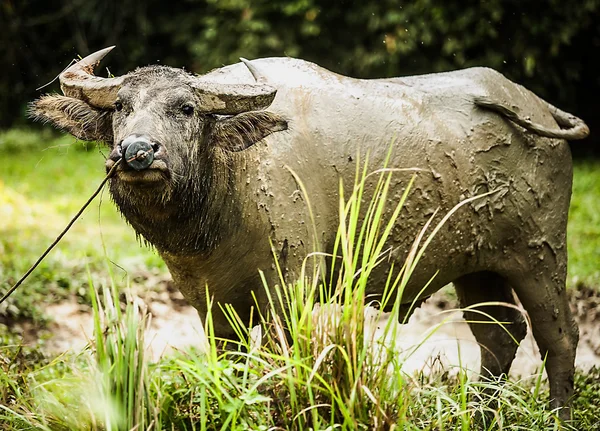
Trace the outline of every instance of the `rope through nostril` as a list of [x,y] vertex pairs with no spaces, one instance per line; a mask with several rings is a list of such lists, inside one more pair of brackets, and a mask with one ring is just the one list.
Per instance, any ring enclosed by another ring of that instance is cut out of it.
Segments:
[[135,160],[142,161],[152,154],[152,152],[151,151],[147,151],[141,150],[137,152],[137,154],[133,157],[131,158],[126,160],[127,163],[129,163]]

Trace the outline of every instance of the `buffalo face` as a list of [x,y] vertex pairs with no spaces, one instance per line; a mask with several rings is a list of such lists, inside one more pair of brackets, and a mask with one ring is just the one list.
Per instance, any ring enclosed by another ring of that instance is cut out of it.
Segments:
[[120,159],[123,159],[111,183],[111,190],[118,203],[137,205],[140,200],[140,204],[147,205],[152,199],[161,202],[169,201],[173,192],[190,178],[194,178],[201,174],[202,155],[207,156],[212,150],[206,141],[207,127],[212,121],[211,114],[203,113],[198,107],[201,102],[190,84],[192,76],[180,70],[163,67],[147,67],[136,71],[126,77],[116,96],[112,118],[113,139],[112,148],[106,163],[107,171]]

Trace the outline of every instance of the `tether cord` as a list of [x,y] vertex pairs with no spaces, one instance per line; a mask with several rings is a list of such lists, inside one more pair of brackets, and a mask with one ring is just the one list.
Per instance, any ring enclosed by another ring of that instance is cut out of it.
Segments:
[[0,300],[0,304],[2,304],[24,281],[35,269],[50,252],[60,241],[97,195],[99,194],[106,183],[114,173],[122,159],[119,159],[111,168],[96,190],[77,213],[70,221],[63,231],[59,235],[22,277],[16,282]]

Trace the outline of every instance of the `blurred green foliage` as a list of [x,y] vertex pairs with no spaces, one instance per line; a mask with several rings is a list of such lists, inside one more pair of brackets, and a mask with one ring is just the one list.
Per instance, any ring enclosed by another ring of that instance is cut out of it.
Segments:
[[[35,89],[54,78],[77,54],[84,55],[114,43],[118,48],[107,63],[114,74],[121,74],[141,65],[159,62],[201,73],[222,65],[238,61],[238,57],[289,56],[304,58],[340,73],[361,77],[382,77],[441,71],[477,65],[492,67],[535,91],[553,103],[578,114],[591,123],[596,122],[595,107],[600,87],[600,74],[596,73],[594,52],[600,52],[600,0],[580,0],[574,3],[555,0],[522,1],[514,0],[459,1],[437,0],[368,0],[360,2],[321,0],[223,0],[145,1],[31,0],[2,0],[0,11],[0,60],[3,72],[0,77],[0,125],[7,126],[23,118],[25,103],[39,94]],[[55,83],[43,91],[59,89]]]

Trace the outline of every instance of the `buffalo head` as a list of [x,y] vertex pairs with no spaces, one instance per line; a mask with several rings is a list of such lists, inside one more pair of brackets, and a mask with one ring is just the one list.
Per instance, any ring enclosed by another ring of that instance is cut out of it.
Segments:
[[[65,95],[45,95],[31,104],[30,113],[35,119],[50,122],[80,139],[106,142],[111,150],[105,163],[108,171],[120,157],[124,159],[111,182],[111,193],[125,216],[146,239],[151,240],[153,235],[136,225],[173,217],[175,213],[178,218],[195,217],[204,211],[203,207],[212,196],[225,194],[226,190],[207,190],[222,187],[213,181],[227,168],[228,159],[235,153],[246,149],[270,134],[287,128],[287,123],[277,115],[263,110],[274,101],[276,89],[259,81],[251,84],[227,84],[211,82],[180,69],[162,66],[151,66],[139,68],[124,76],[105,78],[92,75],[93,70],[113,46],[89,55],[60,74],[61,89]],[[152,214],[151,220],[144,220],[148,214]]]

